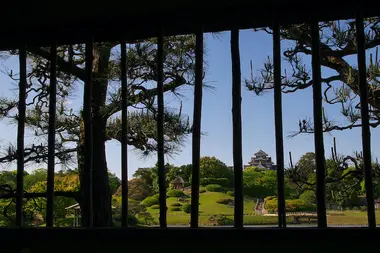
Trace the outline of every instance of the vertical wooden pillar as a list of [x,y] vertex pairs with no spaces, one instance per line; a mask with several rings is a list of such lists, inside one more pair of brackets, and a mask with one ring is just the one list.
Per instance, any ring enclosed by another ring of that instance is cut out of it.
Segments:
[[359,76],[360,100],[361,113],[362,129],[362,141],[363,159],[364,167],[365,183],[367,206],[368,224],[370,228],[376,228],[375,209],[374,197],[373,188],[372,171],[371,156],[371,139],[369,119],[368,92],[368,87],[366,69],[365,35],[364,29],[363,18],[361,11],[356,12],[356,29],[357,33],[356,37],[357,41],[357,49],[358,57],[357,55]]
[[243,228],[243,212],[244,208],[243,191],[243,176],[242,169],[243,171],[242,154],[242,126],[241,103],[241,72],[240,63],[239,40],[239,30],[235,28],[231,30],[231,48],[232,70],[232,105],[233,127],[233,152],[234,174],[234,191],[235,195],[234,202],[234,226],[237,228]]
[[84,226],[87,227],[92,227],[93,223],[92,192],[92,181],[93,159],[93,150],[92,121],[92,91],[93,79],[92,75],[93,67],[93,38],[86,42],[85,55],[85,67],[86,79],[84,87],[84,102],[83,115],[85,136],[84,155],[84,170],[83,177],[84,197],[83,214]]
[[166,203],[166,181],[165,176],[164,143],[164,87],[164,71],[163,67],[164,61],[164,36],[162,29],[158,37],[158,41],[157,46],[158,46],[157,55],[157,71],[158,75],[157,88],[157,102],[158,106],[157,115],[157,123],[158,145],[158,167],[159,193],[160,213],[160,217],[159,219],[161,228],[166,228],[167,224],[166,217],[167,210]]
[[128,154],[127,147],[127,119],[128,115],[127,92],[127,68],[126,41],[122,39],[121,44],[121,61],[120,65],[121,69],[121,80],[122,102],[122,137],[121,154],[122,160],[121,164],[122,176],[122,227],[128,227],[128,162],[127,158]]
[[273,29],[273,47],[274,69],[274,103],[275,125],[276,147],[277,174],[278,190],[278,224],[280,228],[285,228],[286,226],[285,206],[284,185],[284,153],[283,134],[282,101],[282,91],[281,68],[281,55],[280,32],[280,28],[279,23],[275,21]]
[[19,90],[18,116],[18,122],[17,145],[17,178],[16,201],[16,224],[18,227],[22,227],[24,223],[23,218],[23,211],[24,189],[24,138],[25,128],[26,106],[26,101],[27,73],[26,64],[27,58],[26,45],[22,45],[19,51],[19,69],[20,73]]
[[202,94],[203,68],[203,50],[204,46],[203,35],[203,31],[201,28],[196,35],[196,54],[195,75],[194,102],[193,121],[192,140],[192,174],[191,197],[191,228],[198,228],[199,218],[199,196],[200,174],[200,149],[201,127]]
[[54,213],[54,184],[55,162],[55,139],[56,117],[56,99],[57,87],[56,72],[57,50],[57,46],[55,41],[51,46],[50,57],[50,76],[49,99],[49,118],[48,141],[48,160],[47,183],[47,199],[46,222],[46,227],[53,227]]
[[312,48],[312,62],[313,84],[313,100],[314,122],[314,141],[315,145],[316,165],[316,180],[317,184],[316,186],[317,208],[318,223],[318,227],[322,228],[327,227],[326,211],[325,198],[325,174],[326,170],[325,165],[324,142],[323,137],[323,122],[322,118],[323,114],[322,109],[322,88],[321,77],[320,54],[320,47],[319,26],[318,21],[312,19],[311,26]]

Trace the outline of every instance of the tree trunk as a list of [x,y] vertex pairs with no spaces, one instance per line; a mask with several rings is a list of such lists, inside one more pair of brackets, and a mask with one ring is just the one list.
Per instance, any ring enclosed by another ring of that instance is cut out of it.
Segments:
[[[112,210],[111,203],[112,197],[109,182],[108,172],[106,160],[105,144],[106,138],[106,126],[107,120],[101,113],[101,108],[105,105],[108,83],[109,62],[111,47],[105,44],[101,45],[96,45],[94,48],[94,69],[92,106],[93,144],[93,169],[92,173],[93,195],[93,226],[98,227],[107,227],[112,226]],[[80,140],[78,146],[78,166],[81,179],[84,165],[84,140],[83,123],[81,123]],[[86,217],[82,217],[82,221],[87,218]],[[83,189],[81,189],[82,196],[83,198]],[[82,209],[82,203],[80,202],[81,207]]]

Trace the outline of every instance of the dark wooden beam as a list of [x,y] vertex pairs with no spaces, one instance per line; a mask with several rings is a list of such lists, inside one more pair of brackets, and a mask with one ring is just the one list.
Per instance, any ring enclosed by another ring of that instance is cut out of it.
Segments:
[[363,157],[364,169],[365,183],[367,206],[368,224],[370,228],[376,228],[375,208],[373,188],[372,172],[371,149],[371,137],[369,121],[370,121],[369,115],[368,96],[368,87],[366,69],[366,55],[364,43],[365,43],[365,34],[363,20],[363,14],[359,11],[356,15],[356,28],[357,34],[356,38],[357,42],[357,55],[359,75],[360,99],[361,116],[362,126],[362,143]]
[[84,102],[83,113],[85,137],[84,151],[84,165],[83,180],[84,194],[83,215],[84,227],[92,227],[93,223],[93,214],[92,187],[93,155],[92,116],[92,106],[93,72],[93,42],[92,38],[86,42],[85,53],[85,65],[86,79],[84,87]]
[[239,30],[235,28],[231,30],[231,49],[232,71],[232,99],[233,143],[233,153],[234,175],[234,192],[235,196],[234,201],[234,226],[237,228],[243,228],[243,213],[244,209],[243,188],[243,176],[242,147],[242,126],[241,103],[241,85],[242,87],[241,78],[240,56],[239,45]]
[[121,158],[122,190],[122,227],[128,227],[128,147],[127,143],[128,139],[127,132],[128,105],[127,96],[128,91],[127,82],[127,62],[126,41],[122,40],[120,45],[121,53],[121,61],[120,65],[121,71],[121,79],[122,101],[122,130],[121,153]]
[[159,195],[160,211],[160,215],[159,220],[161,229],[167,227],[166,216],[167,211],[166,202],[166,184],[164,150],[164,93],[164,35],[162,29],[158,39],[157,48],[158,46],[157,55],[157,71],[158,75],[157,88],[158,92],[157,99],[158,110],[157,111],[157,118],[158,152],[157,151],[158,159],[158,169]]
[[47,195],[46,218],[46,227],[53,227],[54,217],[54,184],[55,162],[55,139],[56,117],[56,103],[57,83],[56,76],[57,48],[56,43],[52,43],[50,51],[50,75],[49,98],[49,117],[48,140],[48,160],[47,183]]
[[199,196],[200,174],[200,165],[201,131],[201,122],[202,100],[202,95],[203,69],[203,53],[204,45],[203,30],[199,29],[198,33],[196,35],[196,53],[195,76],[194,99],[193,121],[192,134],[192,174],[191,197],[191,227],[194,228],[198,227],[199,219]]
[[281,68],[281,52],[280,29],[280,24],[276,21],[273,27],[273,38],[274,80],[274,103],[275,125],[276,147],[277,178],[278,190],[278,219],[280,228],[285,228],[286,226],[285,206],[284,185],[284,154],[283,131],[282,102],[282,91]]
[[22,45],[19,49],[19,69],[20,73],[19,90],[18,116],[18,121],[17,144],[17,171],[16,208],[16,225],[22,228],[23,224],[23,213],[24,191],[24,140],[25,128],[26,106],[26,98],[27,76],[27,58],[26,45]]
[[322,105],[322,89],[321,76],[320,53],[320,46],[319,25],[317,20],[313,19],[311,23],[312,51],[312,64],[313,86],[313,103],[314,125],[314,142],[315,146],[316,166],[316,189],[317,205],[318,227],[321,228],[327,227],[326,209],[325,198],[325,174],[326,170],[325,165],[325,161],[323,133],[323,123],[322,116],[323,118]]

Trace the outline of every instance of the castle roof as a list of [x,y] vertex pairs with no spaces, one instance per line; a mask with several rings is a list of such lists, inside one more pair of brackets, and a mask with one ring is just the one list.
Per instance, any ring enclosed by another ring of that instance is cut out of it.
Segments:
[[260,150],[253,155],[258,156],[268,156],[268,154],[264,152],[264,151],[260,149]]

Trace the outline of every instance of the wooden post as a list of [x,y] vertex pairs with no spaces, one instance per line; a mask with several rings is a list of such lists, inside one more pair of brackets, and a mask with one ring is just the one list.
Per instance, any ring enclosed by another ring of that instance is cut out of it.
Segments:
[[92,227],[93,224],[92,191],[93,149],[92,122],[92,84],[93,56],[93,40],[92,38],[86,43],[85,54],[85,67],[86,79],[84,87],[84,102],[83,115],[85,136],[84,155],[84,179],[83,181],[84,193],[83,218],[85,227]]
[[278,224],[281,229],[286,227],[285,205],[284,186],[284,158],[283,135],[283,131],[282,104],[282,91],[281,68],[281,55],[280,32],[280,27],[278,22],[276,21],[273,28],[273,45],[274,67],[274,103],[275,125],[276,147],[277,174],[278,190]]
[[26,106],[26,101],[27,73],[26,64],[27,58],[26,45],[22,45],[19,51],[19,65],[20,71],[19,92],[18,115],[18,122],[17,145],[17,178],[16,201],[16,225],[21,228],[24,225],[23,216],[24,185],[24,138],[25,128]]
[[127,82],[127,62],[126,41],[122,39],[121,44],[121,61],[120,65],[121,71],[121,80],[122,102],[122,136],[121,153],[122,163],[121,161],[122,187],[122,227],[128,227],[128,162],[127,139],[128,141],[127,132],[127,126],[128,110],[127,95],[128,91]]
[[57,87],[56,72],[57,50],[57,46],[55,41],[51,46],[50,57],[50,62],[51,66],[50,71],[50,76],[49,99],[49,118],[48,141],[48,160],[47,183],[47,196],[46,227],[53,227],[54,215],[54,185],[55,163],[55,139],[56,117],[56,99]]
[[235,228],[243,228],[243,212],[244,208],[243,189],[243,176],[242,169],[243,171],[242,154],[242,126],[241,103],[241,72],[240,63],[239,40],[239,30],[235,28],[231,30],[231,48],[232,70],[232,105],[233,127],[233,152],[234,174],[234,190],[235,194],[234,205],[234,224]]
[[157,71],[158,75],[157,86],[157,101],[158,107],[157,114],[157,118],[158,152],[158,169],[159,191],[160,215],[160,228],[167,228],[166,213],[166,186],[165,171],[164,148],[164,92],[164,72],[163,68],[164,60],[164,35],[162,29],[158,37],[158,41],[157,46],[158,46],[157,55]]
[[203,30],[200,28],[196,35],[196,57],[195,76],[194,99],[193,123],[192,134],[192,174],[191,197],[191,228],[198,228],[199,214],[199,196],[200,174],[200,154],[201,122],[202,100],[202,92],[203,70],[203,50],[204,46],[203,39]]
[[312,52],[312,62],[313,84],[313,99],[314,121],[314,138],[316,161],[316,177],[316,190],[317,204],[318,226],[319,228],[323,228],[327,227],[325,199],[325,156],[324,152],[323,129],[322,114],[323,116],[322,107],[322,88],[321,77],[320,54],[320,49],[319,26],[318,21],[314,20],[311,23]]
[[364,169],[365,183],[367,206],[368,224],[370,228],[376,228],[375,208],[373,188],[372,172],[371,149],[371,141],[369,120],[368,95],[368,87],[366,69],[365,40],[365,36],[363,20],[363,16],[360,10],[356,14],[356,25],[357,37],[356,35],[357,44],[359,80],[360,96],[361,117],[362,125],[362,144]]

